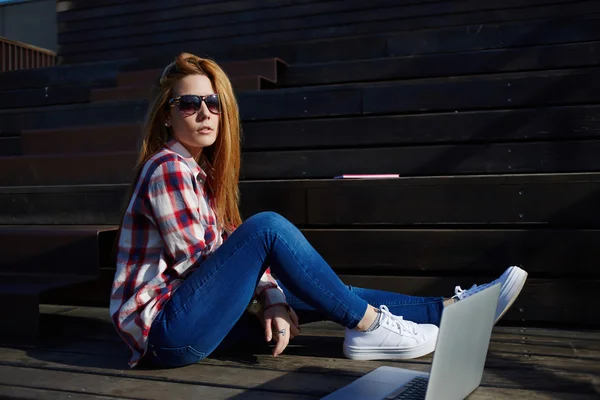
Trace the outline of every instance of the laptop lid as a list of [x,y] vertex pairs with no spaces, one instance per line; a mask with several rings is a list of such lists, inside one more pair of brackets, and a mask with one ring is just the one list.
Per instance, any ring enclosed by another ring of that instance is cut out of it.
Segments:
[[426,400],[462,400],[478,387],[481,381],[494,322],[497,305],[500,292],[500,283],[446,307],[443,311],[437,343],[433,358],[426,398]]

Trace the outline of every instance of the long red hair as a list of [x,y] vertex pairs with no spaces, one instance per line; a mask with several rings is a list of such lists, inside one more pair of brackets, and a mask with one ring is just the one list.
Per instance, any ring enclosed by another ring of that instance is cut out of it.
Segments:
[[172,95],[172,89],[177,82],[188,75],[199,74],[207,76],[210,80],[214,89],[219,96],[221,110],[219,121],[218,133],[215,143],[202,151],[202,156],[206,157],[212,167],[211,173],[208,174],[208,183],[214,199],[213,207],[217,217],[219,225],[229,232],[241,224],[241,218],[239,210],[239,177],[241,160],[240,149],[240,124],[238,107],[229,78],[216,62],[187,53],[181,53],[166,67],[155,85],[143,126],[143,135],[140,153],[138,158],[131,190],[132,192],[144,163],[161,150],[170,137],[165,124],[168,113],[167,102]]

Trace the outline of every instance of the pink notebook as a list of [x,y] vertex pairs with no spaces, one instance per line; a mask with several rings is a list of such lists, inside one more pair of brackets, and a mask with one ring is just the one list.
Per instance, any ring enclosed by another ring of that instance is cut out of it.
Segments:
[[389,179],[398,178],[401,176],[398,174],[343,174],[345,175],[340,175],[333,178],[335,179]]

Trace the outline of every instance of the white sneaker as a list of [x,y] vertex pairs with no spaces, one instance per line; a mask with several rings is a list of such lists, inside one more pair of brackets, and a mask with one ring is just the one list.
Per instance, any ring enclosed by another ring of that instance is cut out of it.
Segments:
[[386,306],[382,305],[380,309],[381,315],[379,327],[370,332],[362,332],[350,329],[346,329],[345,339],[343,348],[345,357],[356,360],[397,359],[408,359],[417,358],[429,354],[435,350],[439,330],[437,326],[429,324],[418,324],[405,320],[401,317],[391,314]]
[[527,278],[528,273],[519,267],[511,266],[497,279],[489,283],[480,286],[476,285],[467,290],[462,290],[459,285],[455,289],[455,294],[454,298],[461,300],[485,289],[497,283],[501,283],[500,293],[496,312],[495,323],[501,318],[512,305],[523,288]]

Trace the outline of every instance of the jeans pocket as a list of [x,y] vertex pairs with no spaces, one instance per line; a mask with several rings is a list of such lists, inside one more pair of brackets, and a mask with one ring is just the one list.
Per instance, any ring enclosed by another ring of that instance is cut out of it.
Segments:
[[205,353],[201,352],[190,346],[185,346],[174,348],[157,347],[150,345],[149,350],[153,356],[155,365],[164,368],[173,368],[180,367],[196,363],[204,358],[205,358]]

